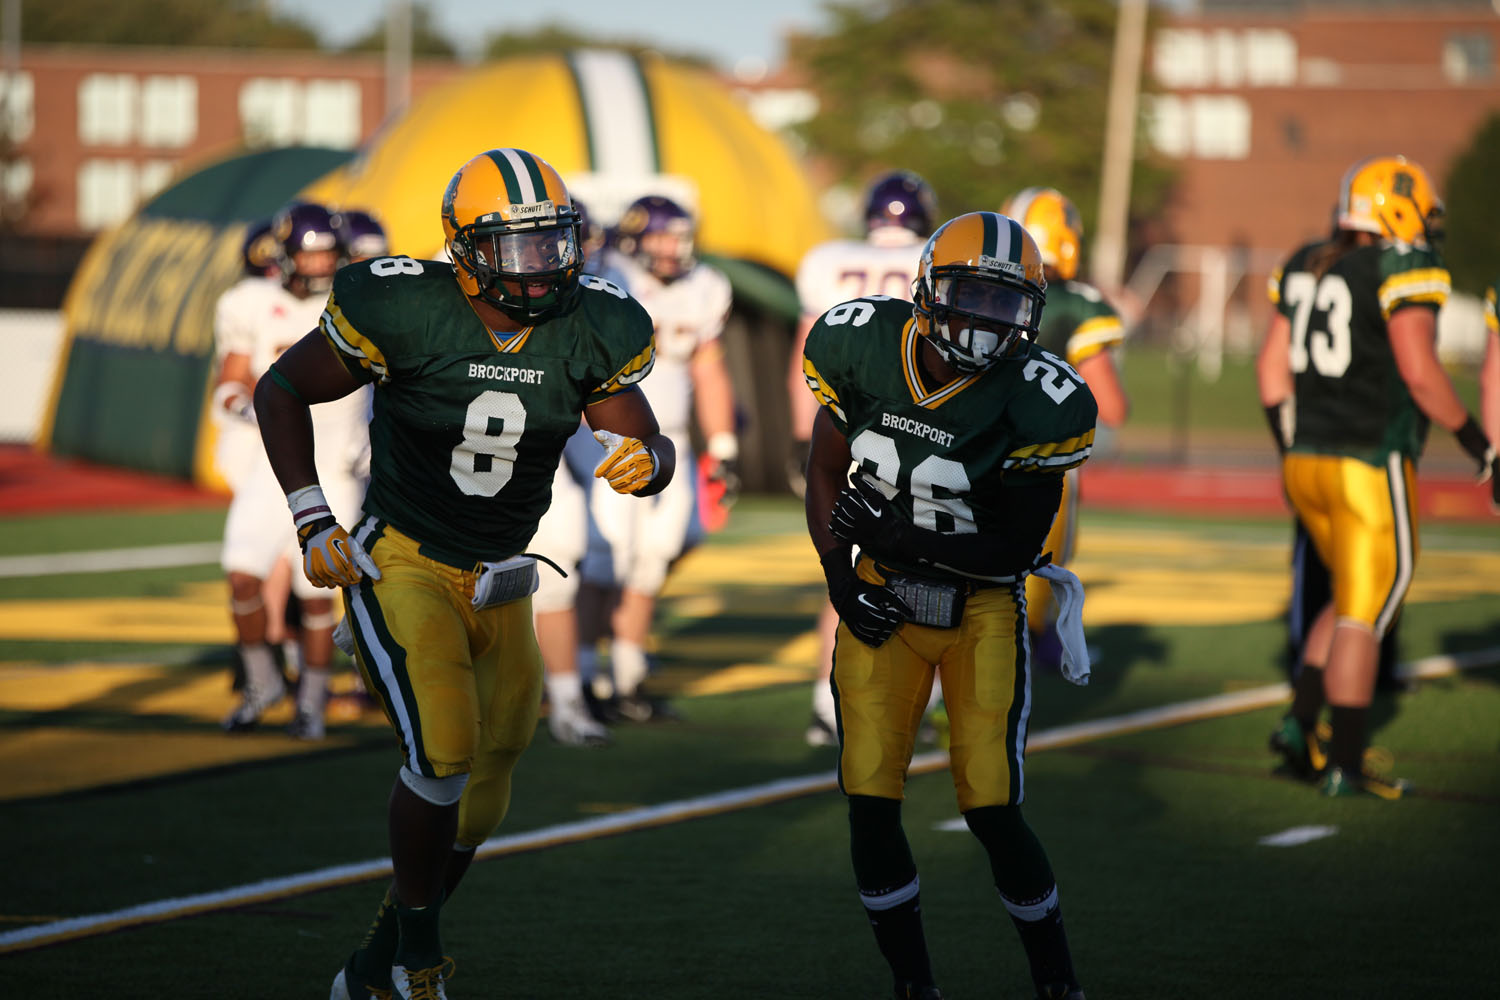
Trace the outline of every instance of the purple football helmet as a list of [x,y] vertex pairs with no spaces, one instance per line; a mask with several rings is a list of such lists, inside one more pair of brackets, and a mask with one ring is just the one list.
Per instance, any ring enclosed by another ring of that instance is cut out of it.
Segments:
[[242,256],[246,276],[259,277],[274,277],[280,272],[276,257],[276,241],[272,234],[272,220],[268,218],[250,223],[242,246]]
[[648,195],[637,199],[624,212],[614,230],[614,243],[619,252],[633,258],[664,283],[681,277],[695,266],[694,244],[696,227],[693,217],[676,202],[664,196]]
[[[343,251],[331,213],[324,206],[306,202],[297,202],[286,206],[277,212],[272,222],[276,261],[281,270],[283,283],[295,294],[325,293],[331,288],[333,275]],[[332,252],[333,256],[311,268],[305,263],[299,268],[296,255],[305,252],[320,252]]]
[[918,175],[911,171],[899,170],[881,175],[874,180],[868,189],[864,216],[866,233],[878,228],[895,226],[905,228],[924,238],[930,235],[937,216],[936,197],[931,187]]
[[383,227],[370,213],[358,210],[345,210],[333,216],[335,229],[348,261],[355,262],[389,255],[389,242]]

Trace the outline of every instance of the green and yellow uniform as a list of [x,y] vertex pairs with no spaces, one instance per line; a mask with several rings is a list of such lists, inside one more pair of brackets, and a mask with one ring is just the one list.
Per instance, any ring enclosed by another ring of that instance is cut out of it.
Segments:
[[[605,280],[585,275],[577,306],[560,317],[509,335],[492,332],[481,322],[457,283],[450,264],[395,256],[352,265],[338,272],[321,329],[351,374],[375,384],[371,431],[371,479],[362,522],[354,532],[383,573],[345,591],[363,670],[400,736],[409,767],[425,776],[442,777],[473,771],[471,781],[508,780],[510,766],[532,735],[540,702],[542,669],[532,630],[529,598],[477,612],[471,604],[478,565],[522,552],[547,506],[558,457],[586,405],[629,389],[649,372],[653,358],[652,321],[640,305]],[[485,825],[476,818],[461,817],[461,835]]]
[[[1124,325],[1118,313],[1093,286],[1073,279],[1049,282],[1037,342],[1038,346],[1076,366],[1086,359],[1118,346],[1124,339]],[[1074,557],[1077,533],[1079,489],[1077,472],[1066,474],[1058,514],[1044,546],[1058,565],[1068,565]],[[1050,616],[1051,587],[1039,578],[1031,578],[1026,585],[1029,614],[1033,629],[1040,631]]]
[[1332,577],[1336,613],[1340,619],[1365,623],[1380,637],[1395,618],[1409,586],[1418,550],[1415,469],[1429,427],[1399,373],[1386,322],[1399,308],[1439,309],[1450,292],[1450,276],[1437,254],[1428,248],[1385,242],[1350,250],[1325,266],[1326,244],[1316,243],[1302,247],[1270,278],[1269,297],[1290,325],[1290,355],[1294,384],[1293,432],[1282,470],[1288,495]]
[[[1001,514],[1004,489],[1058,477],[1086,460],[1093,442],[1096,408],[1087,387],[1062,360],[1032,345],[1028,354],[941,386],[929,386],[918,365],[920,342],[909,302],[869,297],[835,306],[816,322],[807,340],[803,368],[810,388],[849,443],[852,458],[890,497],[897,514],[920,528],[947,533],[1004,533],[1016,529]],[[876,583],[892,572],[952,581],[972,590],[961,622],[948,630],[906,623],[882,647],[869,648],[839,626],[833,675],[843,739],[838,769],[845,793],[900,799],[916,732],[937,669],[940,673],[951,726],[952,771],[961,809],[1020,802],[1024,795],[1022,764],[1031,703],[1023,585],[1013,577],[969,577],[924,566],[862,560],[857,571]]]

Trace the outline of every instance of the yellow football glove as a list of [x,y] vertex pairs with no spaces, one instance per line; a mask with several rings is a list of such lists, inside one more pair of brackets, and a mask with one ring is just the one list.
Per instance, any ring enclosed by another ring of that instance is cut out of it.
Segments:
[[596,430],[593,437],[609,452],[593,472],[596,477],[605,479],[612,489],[621,494],[637,493],[655,478],[658,467],[655,455],[639,438],[627,437],[610,431]]
[[379,580],[381,573],[374,561],[334,518],[320,487],[315,485],[295,491],[287,496],[289,506],[292,511],[298,539],[304,555],[304,571],[308,580],[316,586],[332,589],[357,584],[365,574]]

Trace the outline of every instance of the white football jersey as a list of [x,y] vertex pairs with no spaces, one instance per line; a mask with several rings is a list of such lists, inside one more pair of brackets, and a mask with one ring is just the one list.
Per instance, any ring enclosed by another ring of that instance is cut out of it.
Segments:
[[663,283],[633,259],[612,250],[606,252],[605,263],[625,279],[625,289],[650,313],[655,331],[656,357],[652,373],[640,384],[664,434],[686,433],[691,412],[692,383],[689,362],[699,347],[721,336],[732,302],[731,285],[723,273],[708,265],[699,262],[686,275],[670,283]]
[[[278,279],[246,277],[223,294],[216,305],[215,328],[216,351],[220,362],[228,354],[247,355],[253,379],[260,379],[282,352],[317,327],[327,299],[316,295],[302,300],[286,290]],[[368,385],[342,399],[311,406],[320,474],[351,465],[367,447],[371,394]],[[269,474],[269,464],[261,453],[259,462]]]
[[815,318],[838,303],[870,295],[880,295],[909,300],[925,239],[905,229],[890,227],[873,232],[869,241],[839,240],[820,244],[808,252],[800,263],[796,278],[796,289],[803,314]]

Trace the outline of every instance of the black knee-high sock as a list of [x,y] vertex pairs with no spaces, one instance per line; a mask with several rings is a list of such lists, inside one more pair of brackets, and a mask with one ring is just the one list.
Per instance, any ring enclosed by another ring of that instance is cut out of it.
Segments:
[[996,886],[1016,928],[1027,956],[1033,980],[1039,990],[1056,985],[1077,986],[1060,908],[1054,876],[1044,849],[1016,806],[987,806],[970,810],[964,815],[969,827],[988,853]]
[[851,835],[851,855],[860,895],[879,948],[897,980],[925,986],[933,981],[921,918],[918,874],[900,822],[900,802],[892,799],[853,795],[849,797],[849,816]]
[[391,968],[398,943],[398,925],[396,913],[396,903],[393,887],[388,889],[364,938],[352,959],[355,969],[367,982],[375,986],[388,988]]
[[1329,764],[1340,767],[1352,776],[1361,774],[1365,743],[1368,708],[1363,706],[1351,707],[1331,706],[1332,737],[1329,749]]
[[1304,663],[1293,685],[1294,697],[1290,713],[1301,725],[1305,733],[1310,735],[1314,730],[1325,700],[1324,687],[1324,671],[1322,667]]

